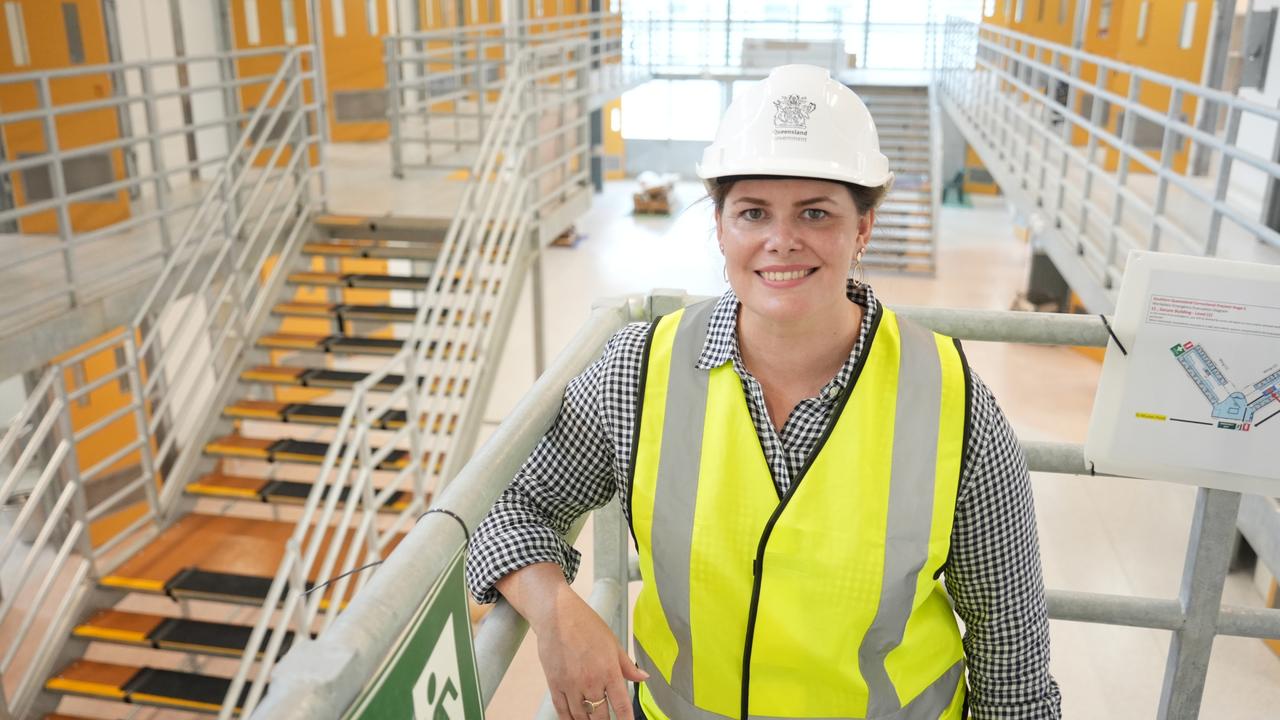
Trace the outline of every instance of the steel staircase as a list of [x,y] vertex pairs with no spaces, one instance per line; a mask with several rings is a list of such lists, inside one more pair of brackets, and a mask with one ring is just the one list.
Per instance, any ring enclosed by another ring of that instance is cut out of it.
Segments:
[[929,88],[921,86],[863,86],[853,88],[867,106],[876,122],[881,151],[889,158],[890,167],[895,173],[894,185],[879,210],[865,262],[869,268],[931,275],[936,271],[935,220],[938,204],[935,189],[936,185],[933,144],[938,136]]
[[[576,41],[546,44],[517,53],[470,175],[458,215],[449,223],[404,218],[327,216],[311,195],[323,179],[317,136],[304,133],[319,106],[306,100],[305,46],[295,50],[248,124],[241,144],[215,180],[135,322],[121,333],[51,367],[18,421],[0,443],[0,458],[19,456],[0,488],[0,503],[11,497],[18,477],[44,466],[14,525],[0,527],[0,565],[18,561],[21,592],[1,599],[3,709],[23,717],[121,717],[133,706],[152,706],[175,718],[190,713],[246,714],[262,696],[273,663],[327,628],[471,452],[498,358],[531,257],[589,202],[589,150],[584,120],[562,126],[550,121],[589,102],[588,61]],[[69,432],[68,408],[82,395],[111,380],[127,385],[129,402],[96,426]],[[108,423],[134,422],[138,437],[92,469],[77,468],[76,444]],[[87,354],[115,351],[124,361],[116,372],[82,388],[70,383],[69,365]],[[84,488],[108,470],[122,476],[106,498],[87,495]],[[261,127],[287,126],[281,140],[269,143]],[[34,528],[39,537],[18,542]]]

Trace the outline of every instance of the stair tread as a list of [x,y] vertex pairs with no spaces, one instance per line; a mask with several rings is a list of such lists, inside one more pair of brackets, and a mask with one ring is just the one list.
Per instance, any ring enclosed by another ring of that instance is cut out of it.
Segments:
[[[241,379],[250,382],[263,382],[291,386],[338,390],[350,388],[367,377],[368,373],[363,371],[353,371],[323,368],[311,368],[296,366],[257,366],[241,373]],[[373,388],[382,391],[395,389],[404,381],[401,375],[390,374],[385,376]],[[455,377],[449,377],[445,383],[445,394],[452,394],[458,386],[459,380]],[[437,375],[432,380],[429,394],[434,394],[439,391],[441,380]],[[470,378],[461,378],[461,393],[465,394],[470,388]]]
[[142,644],[148,643],[151,635],[166,619],[162,616],[143,613],[129,612],[112,609],[106,609],[100,611],[73,629],[73,633],[78,636]]
[[295,523],[193,513],[179,519],[117,568],[109,578],[122,578],[157,583],[162,587],[186,568],[197,568],[213,572],[260,577],[273,577],[283,556],[286,542],[296,528]]
[[[342,405],[315,403],[291,403],[242,399],[224,407],[224,415],[237,418],[258,419],[281,422],[296,422],[310,424],[337,424],[346,408]],[[374,426],[386,429],[397,429],[403,426],[407,416],[405,410],[389,409]]]
[[46,682],[46,688],[57,691],[123,700],[126,696],[125,686],[138,675],[141,668],[110,663],[78,659],[73,661]]
[[131,703],[213,712],[219,709],[231,682],[229,678],[148,667],[96,662],[81,659],[74,661],[61,672],[46,682],[46,688],[53,691],[120,700]]
[[424,288],[430,281],[430,276],[364,273],[344,273],[301,271],[288,274],[288,282],[295,284],[312,284],[358,288],[365,287],[381,288],[386,287],[418,289]]
[[414,318],[418,311],[416,307],[409,307],[386,305],[371,305],[344,303],[317,303],[293,301],[276,304],[273,308],[273,313],[281,315],[299,315],[313,317],[332,317],[340,315],[353,318],[370,317],[375,319],[390,318],[410,320]]
[[[231,656],[240,656],[248,645],[253,626],[248,625],[200,620],[163,615],[131,612],[110,609],[101,611],[74,629],[75,636],[93,640],[151,645],[163,649]],[[290,631],[282,644],[281,652],[287,649],[294,635]]]
[[438,257],[441,249],[441,243],[410,243],[402,241],[389,241],[385,240],[336,238],[323,241],[316,241],[305,243],[301,251],[306,254],[355,258],[434,260]]
[[[211,441],[205,445],[205,453],[218,456],[247,457],[272,462],[291,462],[318,463],[322,462],[330,447],[330,443],[288,438],[275,439],[249,438],[233,433]],[[396,449],[390,451],[379,467],[383,469],[400,469],[407,463],[409,452]]]
[[[296,523],[252,518],[243,518],[192,513],[179,519],[102,580],[102,584],[118,588],[234,602],[243,601],[261,602],[284,555],[286,543],[296,528]],[[333,538],[333,529],[327,529],[322,542],[321,555]],[[402,538],[402,534],[391,538],[385,554]],[[312,582],[320,568],[318,564],[312,570]],[[349,529],[345,537],[350,538],[355,529]]]
[[228,497],[235,497],[249,499],[259,499],[261,490],[269,481],[264,478],[228,475],[220,471],[216,471],[202,476],[193,482],[187,484],[186,489],[189,493],[209,496]]
[[257,341],[257,345],[264,348],[294,350],[308,350],[322,352],[347,351],[356,350],[381,354],[395,354],[404,346],[404,340],[393,338],[379,338],[356,335],[333,334],[329,335],[317,335],[301,333],[274,333],[261,336]]

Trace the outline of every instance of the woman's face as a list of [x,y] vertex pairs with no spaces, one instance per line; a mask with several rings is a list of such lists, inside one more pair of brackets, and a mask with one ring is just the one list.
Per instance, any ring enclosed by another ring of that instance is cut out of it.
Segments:
[[717,217],[717,234],[726,263],[728,280],[746,310],[772,321],[792,321],[832,307],[846,296],[846,279],[858,250],[866,245],[874,219],[874,210],[860,217],[850,192],[839,183],[807,179],[782,178],[740,180],[732,186]]

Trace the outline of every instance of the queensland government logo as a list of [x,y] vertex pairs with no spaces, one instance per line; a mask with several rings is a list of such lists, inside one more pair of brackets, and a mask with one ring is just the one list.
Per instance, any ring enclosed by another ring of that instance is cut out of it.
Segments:
[[796,94],[784,96],[772,102],[775,106],[774,125],[774,134],[777,139],[807,140],[807,123],[810,115],[816,108],[816,104],[810,101],[806,97]]

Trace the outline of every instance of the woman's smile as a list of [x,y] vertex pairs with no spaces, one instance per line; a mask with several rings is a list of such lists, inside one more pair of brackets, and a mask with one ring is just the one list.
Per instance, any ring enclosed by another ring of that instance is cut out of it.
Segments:
[[785,266],[769,266],[755,271],[757,276],[761,278],[766,286],[778,289],[784,289],[794,287],[801,284],[819,269],[817,267],[801,265],[787,265]]

